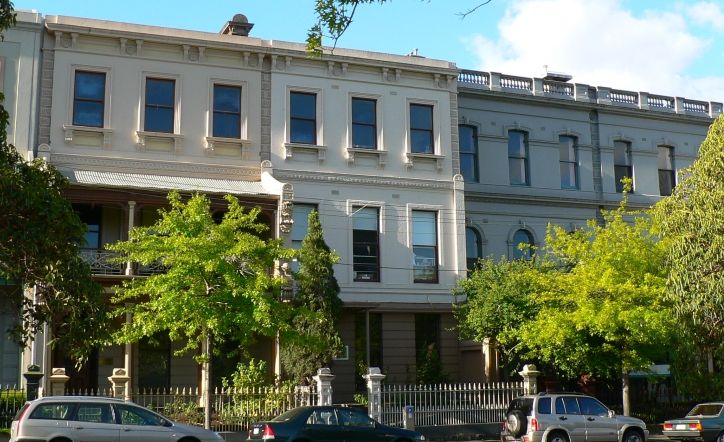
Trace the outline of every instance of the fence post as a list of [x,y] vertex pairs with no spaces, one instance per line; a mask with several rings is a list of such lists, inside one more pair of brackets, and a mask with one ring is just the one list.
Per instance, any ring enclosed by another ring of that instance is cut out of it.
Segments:
[[50,385],[50,396],[60,396],[65,394],[65,386],[69,378],[65,373],[65,368],[51,368]]
[[28,401],[34,400],[38,398],[38,392],[40,381],[44,375],[38,365],[30,364],[27,368],[23,375],[26,380],[26,396]]
[[524,394],[528,395],[537,393],[537,378],[541,373],[534,364],[527,364],[523,366],[523,370],[518,373],[523,377],[524,387]]
[[318,369],[317,374],[312,378],[317,382],[318,398],[318,405],[332,405],[332,389],[331,382],[336,376],[332,374],[330,369],[325,367]]
[[125,393],[130,390],[125,389],[127,384],[130,380],[130,378],[124,368],[114,368],[112,372],[112,376],[108,377],[108,380],[111,382],[112,396],[116,398],[122,398],[126,400],[132,399]]
[[381,422],[382,407],[381,404],[381,383],[385,376],[378,367],[370,367],[367,374],[362,376],[367,381],[368,401],[368,414],[374,419]]

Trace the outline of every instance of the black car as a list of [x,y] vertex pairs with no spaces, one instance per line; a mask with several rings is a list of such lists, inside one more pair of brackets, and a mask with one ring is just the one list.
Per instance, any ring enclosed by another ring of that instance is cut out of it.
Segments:
[[413,431],[383,425],[370,418],[363,410],[342,406],[310,406],[294,408],[268,421],[252,424],[249,433],[248,440],[273,440],[277,442],[325,441],[334,442],[379,442],[383,441],[402,442],[424,441],[425,437],[421,434]]

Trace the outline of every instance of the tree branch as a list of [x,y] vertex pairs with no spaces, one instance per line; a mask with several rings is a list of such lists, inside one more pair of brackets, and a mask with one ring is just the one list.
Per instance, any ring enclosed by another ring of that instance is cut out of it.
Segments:
[[455,15],[457,15],[461,17],[461,19],[464,19],[469,15],[474,12],[481,7],[490,3],[493,0],[487,0],[483,2],[465,12],[460,12]]

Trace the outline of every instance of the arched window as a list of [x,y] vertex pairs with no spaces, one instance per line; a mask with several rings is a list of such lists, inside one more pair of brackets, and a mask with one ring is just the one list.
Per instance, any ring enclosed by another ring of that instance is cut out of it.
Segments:
[[513,248],[512,253],[513,259],[530,259],[534,252],[531,248],[534,244],[534,240],[532,234],[528,230],[520,229],[513,234]]
[[473,270],[478,259],[478,258],[482,257],[482,241],[481,236],[477,230],[471,227],[466,227],[466,256],[467,268],[469,271]]

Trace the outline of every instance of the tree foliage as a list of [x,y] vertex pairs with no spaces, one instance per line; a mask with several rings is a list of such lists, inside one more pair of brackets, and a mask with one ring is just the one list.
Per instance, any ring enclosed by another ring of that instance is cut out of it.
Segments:
[[180,351],[194,351],[209,338],[216,342],[234,339],[242,345],[249,343],[258,334],[273,337],[278,329],[286,330],[287,308],[279,302],[280,279],[271,273],[276,259],[289,255],[290,251],[283,249],[278,241],[261,239],[259,235],[266,227],[257,223],[258,209],[246,211],[234,196],[225,196],[229,208],[219,223],[215,222],[210,211],[210,200],[205,195],[195,194],[186,201],[176,192],[171,192],[168,197],[170,208],[159,210],[160,218],[153,226],[135,228],[130,232],[129,239],[112,245],[110,249],[121,252],[123,259],[146,265],[160,265],[165,271],[143,278],[136,278],[124,282],[117,290],[113,300],[116,306],[114,314],[122,317],[128,312],[134,316],[132,322],[124,324],[114,335],[116,342],[134,342],[143,337],[150,337],[159,332],[167,333],[171,339],[183,342],[184,346]]
[[629,371],[645,369],[656,361],[667,347],[674,326],[665,296],[666,271],[662,244],[649,233],[649,222],[643,215],[626,212],[625,199],[617,210],[604,212],[605,225],[589,221],[587,228],[569,232],[558,226],[549,226],[545,246],[538,254],[537,262],[482,261],[469,280],[460,283],[457,290],[468,297],[468,302],[457,311],[463,333],[474,338],[497,337],[505,351],[523,360],[536,360],[544,362],[566,377],[575,378],[585,373],[600,379],[611,379]]
[[281,357],[284,372],[297,382],[309,382],[318,369],[327,365],[340,351],[342,342],[337,332],[337,326],[341,314],[342,302],[338,296],[340,289],[334,274],[333,266],[340,258],[330,249],[324,240],[322,227],[317,211],[311,211],[308,220],[308,231],[299,250],[299,271],[294,274],[297,285],[296,295],[293,304],[297,307],[292,327],[300,334],[299,339],[282,340]]
[[333,48],[335,47],[338,40],[344,33],[352,22],[354,16],[358,6],[364,4],[378,3],[382,4],[387,0],[316,0],[314,10],[318,21],[309,29],[306,42],[307,46],[307,50],[310,54],[318,56],[322,54],[322,40],[325,35],[333,40]]
[[681,177],[671,196],[660,201],[652,210],[656,229],[662,236],[666,245],[667,260],[670,271],[668,278],[669,297],[672,302],[677,319],[682,325],[680,343],[684,346],[676,354],[677,364],[687,368],[678,373],[680,384],[691,393],[699,397],[704,397],[713,390],[709,388],[702,391],[696,387],[700,381],[707,385],[714,381],[724,386],[724,280],[724,186],[724,117],[719,117],[712,125],[706,138],[699,148],[698,159],[687,169],[679,173]]
[[[8,112],[0,105],[0,211],[3,215],[0,219],[0,278],[19,284],[16,290],[2,291],[22,311],[21,320],[13,331],[14,339],[24,346],[29,343],[45,323],[49,324],[54,337],[50,344],[62,345],[76,361],[83,361],[94,346],[103,338],[105,327],[102,288],[92,280],[90,268],[80,256],[80,246],[84,239],[85,227],[63,194],[68,182],[55,168],[42,160],[26,161],[7,140]],[[0,1],[0,30],[4,31],[15,24],[15,15],[10,1]],[[22,286],[34,288],[33,296],[25,296]]]

